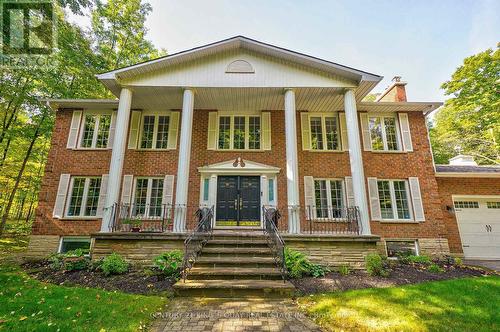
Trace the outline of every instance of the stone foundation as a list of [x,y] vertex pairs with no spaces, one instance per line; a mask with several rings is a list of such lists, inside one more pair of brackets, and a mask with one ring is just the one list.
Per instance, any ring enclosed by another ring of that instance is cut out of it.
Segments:
[[377,242],[381,239],[377,236],[342,236],[320,235],[313,236],[284,234],[283,237],[287,247],[300,251],[307,255],[311,261],[324,266],[334,267],[338,267],[342,265],[347,265],[353,269],[365,269],[365,257],[370,253],[377,253]]
[[[418,238],[419,254],[429,256],[435,258],[444,257],[442,256],[450,255],[450,250],[447,238]],[[385,239],[381,239],[381,241],[377,243],[378,252],[382,255],[387,255],[387,252]],[[416,239],[400,238],[391,238],[386,241],[406,240],[410,241],[414,241]]]
[[60,236],[56,235],[31,235],[28,247],[26,251],[23,255],[24,258],[33,259],[41,259],[46,257],[53,253],[57,253],[59,248],[60,240]]
[[134,265],[147,266],[152,264],[155,257],[165,252],[177,249],[184,251],[184,241],[187,235],[181,234],[128,234],[110,233],[108,234],[93,234],[92,239],[91,256],[93,260],[98,260],[112,253],[117,253]]

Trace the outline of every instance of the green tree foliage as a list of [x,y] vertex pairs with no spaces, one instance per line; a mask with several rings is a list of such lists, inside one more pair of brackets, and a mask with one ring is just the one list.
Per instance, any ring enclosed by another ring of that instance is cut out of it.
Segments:
[[455,72],[450,79],[441,86],[451,98],[447,100],[444,106],[436,115],[434,124],[430,126],[430,133],[433,150],[436,163],[446,164],[450,158],[459,153],[474,155],[478,164],[500,164],[500,49],[498,45],[496,51],[490,49],[465,59],[463,64]]
[[[48,68],[39,67],[16,69],[0,68],[0,235],[4,229],[7,219],[28,220],[33,217],[50,142],[55,113],[48,108],[43,100],[49,98],[110,98],[114,97],[95,78],[95,74],[156,57],[161,53],[145,38],[146,30],[144,26],[145,20],[151,9],[150,4],[144,4],[139,0],[111,0],[104,4],[98,1],[94,4],[94,0],[59,0],[56,12],[58,23],[58,43],[55,55],[55,66]],[[64,7],[77,15],[93,6],[95,7],[92,16],[92,28],[87,32],[66,20]]]

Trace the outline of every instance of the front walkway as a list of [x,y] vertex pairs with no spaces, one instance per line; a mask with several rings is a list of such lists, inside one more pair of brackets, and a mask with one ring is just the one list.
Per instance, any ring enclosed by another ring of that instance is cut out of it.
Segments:
[[155,315],[156,320],[151,329],[155,332],[198,331],[261,331],[302,332],[308,331],[321,332],[320,328],[307,318],[299,311],[291,300],[287,299],[283,300],[259,298],[237,299],[179,298],[175,298],[165,307],[165,311]]

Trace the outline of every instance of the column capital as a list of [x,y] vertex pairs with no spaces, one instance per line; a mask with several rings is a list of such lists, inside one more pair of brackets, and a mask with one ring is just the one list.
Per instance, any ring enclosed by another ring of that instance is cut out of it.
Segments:
[[285,93],[289,91],[294,92],[295,92],[295,88],[284,88],[284,91]]
[[350,91],[354,93],[356,92],[356,88],[352,87],[349,87],[344,89],[344,93],[346,93]]

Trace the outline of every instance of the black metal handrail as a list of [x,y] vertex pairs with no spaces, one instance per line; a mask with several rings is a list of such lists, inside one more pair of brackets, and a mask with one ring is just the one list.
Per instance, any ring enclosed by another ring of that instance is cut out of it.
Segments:
[[272,253],[277,266],[282,276],[283,281],[286,281],[288,273],[286,266],[285,259],[285,243],[280,235],[276,225],[279,223],[279,219],[281,218],[281,214],[278,209],[271,207],[267,207],[263,206],[264,226],[263,230],[267,237],[267,241]]
[[193,266],[201,252],[204,246],[212,236],[213,232],[213,226],[214,206],[210,208],[206,207],[199,208],[196,214],[199,219],[199,223],[195,229],[184,242],[184,255],[182,271],[183,281],[185,281],[190,270]]

